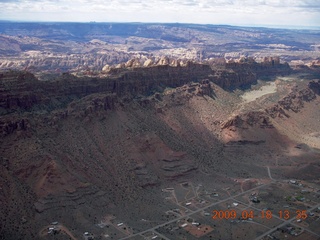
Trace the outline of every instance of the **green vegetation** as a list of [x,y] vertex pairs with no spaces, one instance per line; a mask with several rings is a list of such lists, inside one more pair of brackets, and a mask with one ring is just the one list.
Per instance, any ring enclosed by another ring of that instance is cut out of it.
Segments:
[[290,196],[289,196],[284,199],[287,201],[292,201],[292,197]]
[[301,195],[300,195],[295,198],[299,201],[303,201],[305,198]]

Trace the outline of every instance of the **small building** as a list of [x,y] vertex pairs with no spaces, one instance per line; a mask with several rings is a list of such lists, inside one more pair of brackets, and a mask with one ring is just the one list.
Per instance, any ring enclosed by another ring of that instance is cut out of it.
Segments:
[[48,234],[54,234],[54,235],[59,233],[61,230],[59,227],[55,226],[51,227],[49,227],[48,230]]
[[184,205],[188,206],[192,204],[191,202],[188,202]]
[[295,180],[289,180],[289,183],[293,184],[297,184],[297,181]]
[[187,226],[189,224],[185,223],[180,226],[183,228]]
[[83,236],[85,240],[93,240],[94,238],[93,234],[92,234],[88,232],[84,232]]
[[250,200],[254,203],[260,203],[260,200],[256,197],[254,197]]

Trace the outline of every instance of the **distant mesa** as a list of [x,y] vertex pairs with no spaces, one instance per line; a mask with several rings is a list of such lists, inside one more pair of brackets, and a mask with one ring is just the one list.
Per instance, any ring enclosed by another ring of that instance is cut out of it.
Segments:
[[186,67],[190,62],[198,63],[202,63],[200,62],[189,60],[176,59],[174,58],[170,59],[170,58],[166,56],[163,56],[159,58],[147,58],[146,60],[142,59],[135,58],[131,59],[124,63],[121,63],[113,65],[106,64],[102,69],[102,73],[113,73],[114,68],[115,69],[125,69],[144,68],[156,66],[160,66],[180,67]]

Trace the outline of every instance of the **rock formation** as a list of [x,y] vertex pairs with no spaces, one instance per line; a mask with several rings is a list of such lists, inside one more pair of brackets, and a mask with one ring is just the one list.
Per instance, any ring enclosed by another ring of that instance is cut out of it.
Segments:
[[320,80],[316,81],[313,81],[309,83],[309,88],[313,90],[315,94],[320,95]]
[[309,87],[302,89],[298,90],[297,88],[293,88],[290,92],[289,94],[288,94],[278,101],[278,103],[266,109],[266,111],[272,118],[279,117],[289,117],[288,113],[285,111],[292,111],[296,113],[300,111],[303,107],[306,102],[310,102],[316,98],[315,94],[317,90],[312,89],[313,85],[314,82],[310,82],[312,83],[309,83]]
[[[268,65],[255,63],[236,63],[231,65],[227,65],[226,69],[214,70],[207,64],[188,62],[184,64],[180,61],[173,61],[174,66],[170,66],[168,58],[159,59],[160,65],[145,67],[141,67],[140,62],[136,59],[129,60],[125,65],[121,65],[117,68],[106,65],[102,71],[110,74],[106,77],[81,77],[79,78],[69,74],[63,74],[54,81],[38,81],[35,76],[27,72],[8,72],[1,74],[0,97],[0,107],[7,109],[18,109],[16,108],[31,109],[35,104],[54,105],[54,99],[64,99],[68,101],[69,96],[82,97],[94,93],[104,92],[113,93],[120,97],[127,96],[134,96],[138,94],[148,95],[153,92],[158,91],[164,87],[177,87],[190,82],[197,82],[206,79],[220,86],[225,89],[231,89],[248,86],[256,82],[258,77],[268,73],[271,75],[290,73],[290,68],[286,65]],[[147,60],[149,66],[152,62]]]
[[222,123],[221,127],[222,129],[235,127],[236,128],[241,128],[245,129],[251,126],[257,126],[261,128],[272,128],[274,127],[271,122],[269,118],[265,113],[261,112],[250,112],[243,114],[237,115],[223,123]]

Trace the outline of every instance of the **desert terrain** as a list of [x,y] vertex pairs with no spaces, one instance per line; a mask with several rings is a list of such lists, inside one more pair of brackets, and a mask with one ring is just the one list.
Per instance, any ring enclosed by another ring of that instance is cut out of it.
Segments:
[[[214,58],[203,50],[201,58],[185,55],[197,36],[199,45],[206,36],[208,42],[202,43],[205,49],[210,48],[209,40],[213,33],[198,33],[200,26],[189,26],[193,41],[185,38],[188,34],[171,26],[164,26],[162,38],[155,40],[155,49],[149,52],[141,46],[147,33],[156,39],[158,27],[146,25],[139,33],[135,24],[124,38],[121,33],[95,34],[96,42],[86,43],[78,36],[69,37],[65,45],[81,46],[91,44],[96,51],[102,40],[119,41],[103,45],[113,48],[124,41],[130,46],[130,38],[137,49],[125,49],[121,58],[117,49],[115,61],[104,60],[97,64],[74,64],[73,58],[58,71],[61,62],[50,65],[46,51],[56,52],[63,40],[60,32],[50,32],[56,34],[53,45],[31,27],[23,34],[18,23],[11,32],[1,23],[2,38],[8,39],[1,53],[0,94],[0,203],[0,239],[223,239],[319,239],[320,199],[320,68],[318,50],[309,49],[303,57],[291,50],[281,56],[265,50],[257,57],[241,54],[229,59],[223,54]],[[213,31],[225,45],[225,32],[234,37],[238,30],[218,26]],[[25,57],[28,51],[20,50],[24,41],[43,42],[29,57]],[[166,49],[157,48],[156,44],[169,46],[174,43],[182,48],[183,55],[169,55]],[[241,29],[251,35],[240,35],[252,38],[262,37],[259,29]],[[298,64],[286,63],[297,58],[302,59]],[[107,59],[113,54],[101,53]],[[94,59],[98,56],[98,52],[91,52]],[[316,44],[309,37],[310,45]],[[291,34],[301,34],[292,30]],[[83,57],[88,53],[78,53]],[[9,57],[9,45],[12,50]]]

